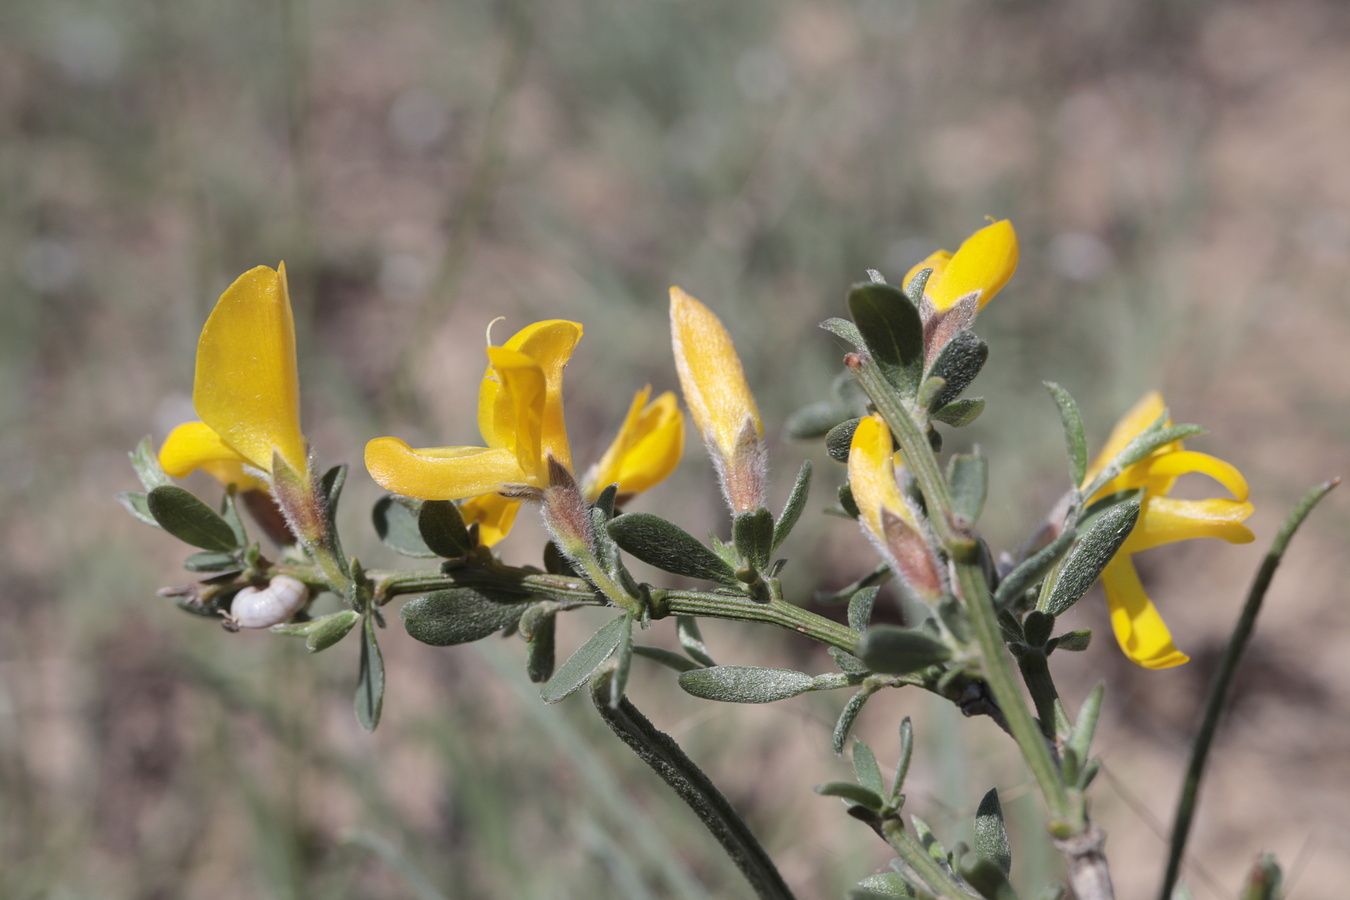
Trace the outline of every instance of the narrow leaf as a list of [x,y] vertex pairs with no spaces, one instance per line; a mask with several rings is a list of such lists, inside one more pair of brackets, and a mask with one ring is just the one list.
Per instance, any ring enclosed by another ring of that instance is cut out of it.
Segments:
[[521,619],[520,627],[527,642],[527,676],[532,683],[541,684],[547,682],[554,672],[556,657],[556,613],[553,608],[553,604],[536,604]]
[[1065,558],[1053,585],[1043,593],[1037,609],[1054,616],[1059,616],[1081,598],[1094,583],[1128,537],[1138,518],[1141,506],[1139,500],[1129,500],[1110,508],[1095,519]]
[[951,457],[948,467],[948,480],[951,487],[954,511],[973,523],[979,518],[986,498],[988,465],[982,450],[977,446],[972,454],[958,454]]
[[1048,381],[1044,383],[1058,407],[1064,433],[1070,468],[1071,484],[1076,488],[1082,485],[1087,469],[1087,446],[1083,422],[1077,406],[1070,394],[1062,387],[1056,383]]
[[348,465],[340,464],[329,469],[322,477],[320,485],[320,490],[326,501],[331,521],[336,514],[338,505],[348,472]]
[[945,380],[945,387],[931,401],[930,409],[939,409],[954,402],[967,387],[972,383],[987,361],[989,350],[987,343],[968,331],[959,331],[943,348],[928,373],[928,377],[939,377]]
[[969,398],[957,400],[942,407],[932,414],[934,419],[954,427],[963,427],[974,422],[983,411],[987,402],[982,398]]
[[733,520],[733,543],[743,558],[761,572],[768,567],[771,556],[774,534],[774,520],[768,509],[761,507],[756,510],[737,514]]
[[649,659],[681,673],[701,668],[700,664],[688,658],[672,651],[662,648],[645,645],[633,645],[633,651],[635,655]]
[[787,669],[728,665],[695,669],[681,674],[678,680],[681,688],[692,695],[705,699],[739,703],[767,703],[793,697],[814,689],[814,680],[811,675]]
[[911,900],[917,896],[909,883],[899,873],[887,872],[866,877],[846,893],[846,900],[894,900],[899,897],[903,900]]
[[172,485],[173,481],[162,468],[150,437],[146,435],[129,454],[132,465],[145,491],[149,492],[160,486]]
[[182,565],[186,570],[194,572],[223,572],[229,570],[239,570],[243,567],[235,554],[209,551],[202,551],[188,556]]
[[905,716],[900,724],[899,731],[901,745],[899,758],[891,792],[890,801],[892,805],[898,805],[902,794],[913,752],[913,729],[910,717]]
[[1079,629],[1062,634],[1055,638],[1055,649],[1073,652],[1085,651],[1089,647],[1092,634],[1091,629]]
[[862,418],[856,417],[841,423],[830,430],[825,437],[825,444],[828,455],[836,462],[847,463],[850,454],[853,437]]
[[836,755],[842,754],[846,742],[858,715],[873,692],[871,689],[865,688],[853,695],[843,709],[833,731],[832,742],[833,749]]
[[883,805],[882,798],[876,793],[860,785],[850,782],[836,781],[819,785],[814,788],[815,792],[824,796],[834,796],[842,798],[852,803],[874,811],[880,810]]
[[655,514],[637,512],[624,514],[613,519],[607,526],[608,532],[620,548],[638,559],[666,572],[729,585],[736,585],[735,569],[691,535],[676,525]]
[[710,655],[702,637],[696,618],[689,616],[677,616],[676,631],[678,640],[685,652],[694,660],[705,666],[715,666],[716,664]]
[[228,552],[238,547],[234,531],[226,521],[209,506],[188,491],[173,485],[165,485],[152,489],[147,496],[147,508],[159,525],[167,532],[187,543],[207,551]]
[[803,511],[809,494],[813,468],[810,460],[804,460],[800,469],[792,490],[777,521],[774,525],[770,552],[776,551],[795,526]]
[[855,739],[853,747],[853,766],[858,783],[880,797],[886,792],[880,768],[874,753],[867,744],[860,739]]
[[1023,593],[1043,578],[1072,544],[1078,533],[1073,527],[1067,527],[1052,542],[1018,564],[999,584],[995,594],[995,604],[1000,609],[1008,607],[1020,598]]
[[880,587],[866,587],[854,593],[849,602],[847,614],[849,627],[860,633],[865,632],[870,623],[875,602],[879,592]]
[[846,319],[838,317],[832,317],[822,322],[819,327],[830,332],[843,339],[850,344],[859,352],[866,352],[867,347],[862,335],[854,323]]
[[375,634],[373,617],[365,616],[358,682],[355,698],[356,716],[362,727],[369,732],[374,731],[380,721],[385,685],[385,679],[382,655]]
[[1008,880],[1007,875],[996,863],[979,855],[971,865],[961,867],[962,878],[986,900],[1018,900],[1018,896]]
[[623,639],[624,633],[631,629],[631,620],[626,614],[613,619],[596,632],[558,668],[551,679],[543,686],[540,697],[547,703],[555,703],[565,698],[585,684],[591,676],[613,653]]
[[1104,697],[1105,687],[1099,683],[1090,693],[1081,707],[1073,729],[1067,740],[1067,746],[1075,751],[1080,761],[1089,759],[1091,744],[1097,725]]
[[133,491],[124,491],[116,494],[116,499],[137,519],[143,523],[156,528],[161,527],[149,510],[146,493]]
[[620,639],[615,654],[615,659],[613,665],[613,676],[609,680],[610,691],[609,704],[611,709],[618,709],[624,697],[626,686],[631,669],[631,664],[633,653],[632,628],[628,627],[620,630]]

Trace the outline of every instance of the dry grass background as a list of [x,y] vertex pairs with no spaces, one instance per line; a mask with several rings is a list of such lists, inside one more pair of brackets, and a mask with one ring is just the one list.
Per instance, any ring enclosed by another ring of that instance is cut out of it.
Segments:
[[[1106,673],[1105,776],[1095,793],[1123,897],[1151,896],[1165,846],[1153,817],[1168,819],[1205,682],[1266,540],[1306,485],[1346,470],[1350,341],[1350,11],[1334,0],[1235,0],[1231,2],[658,2],[238,3],[65,0],[0,8],[0,492],[0,896],[18,898],[741,897],[747,892],[684,810],[592,723],[580,701],[542,710],[523,680],[517,643],[437,651],[387,631],[390,694],[379,733],[361,734],[350,711],[354,648],[341,646],[313,659],[279,637],[226,634],[155,599],[156,585],[185,579],[173,542],[129,520],[111,495],[135,486],[124,451],[186,418],[195,334],[219,291],[248,266],[287,260],[299,312],[307,430],[324,462],[358,461],[364,439],[385,432],[431,443],[467,442],[487,320],[575,317],[589,330],[570,373],[569,417],[579,457],[596,451],[638,385],[674,386],[665,333],[665,287],[675,281],[720,310],[735,334],[769,422],[824,391],[839,351],[816,325],[869,266],[896,275],[938,244],[952,246],[990,214],[1014,218],[1024,243],[1021,272],[979,324],[994,353],[980,385],[991,407],[969,434],[989,451],[996,481],[984,525],[995,545],[1014,545],[1062,484],[1062,447],[1040,379],[1060,380],[1080,399],[1096,438],[1147,387],[1163,388],[1177,416],[1212,428],[1195,446],[1237,462],[1254,485],[1256,546],[1180,545],[1146,556],[1146,580],[1195,663],[1160,674],[1128,668],[1111,647],[1099,601],[1074,613],[1100,641],[1061,669],[1073,704]],[[1334,497],[1310,522],[1281,571],[1219,745],[1193,845],[1196,897],[1234,896],[1240,873],[1259,849],[1277,850],[1300,898],[1336,898],[1349,879],[1350,685],[1346,498]],[[640,670],[634,696],[723,781],[804,897],[830,897],[886,862],[887,848],[808,786],[841,775],[826,738],[842,697],[808,697],[763,708],[710,707],[679,695],[664,672]],[[998,733],[900,692],[869,707],[860,732],[891,760],[899,715],[915,715],[921,738],[911,802],[942,833],[957,837],[981,792],[996,782],[1021,828],[1036,827],[1035,800]],[[848,581],[871,562],[853,530],[833,521],[803,529],[790,546],[797,599]],[[681,479],[642,501],[698,532],[720,527],[706,464],[693,445]],[[829,661],[785,636],[711,626],[706,631],[723,661],[779,663],[823,672]],[[344,506],[346,532],[361,535],[376,489],[356,471]],[[782,445],[773,452],[781,481],[818,450]],[[1023,842],[1014,846],[1025,882],[1055,870]],[[528,531],[505,546],[517,560],[536,552]],[[388,561],[379,547],[351,538],[368,564]],[[592,622],[569,622],[562,639],[572,647]]]

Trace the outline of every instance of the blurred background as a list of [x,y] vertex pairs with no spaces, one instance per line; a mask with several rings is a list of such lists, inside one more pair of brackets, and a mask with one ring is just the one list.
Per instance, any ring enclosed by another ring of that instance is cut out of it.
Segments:
[[[588,332],[569,371],[568,417],[578,461],[595,458],[641,384],[673,389],[665,290],[674,282],[717,309],[735,336],[771,433],[796,406],[825,396],[843,351],[817,326],[871,266],[895,279],[939,245],[953,249],[989,215],[1013,219],[1023,242],[1020,272],[977,323],[993,354],[975,391],[990,400],[985,416],[948,445],[983,444],[994,483],[982,526],[995,548],[1016,547],[1066,486],[1062,439],[1041,379],[1060,381],[1080,400],[1094,442],[1148,388],[1163,390],[1177,419],[1210,427],[1192,446],[1235,462],[1252,482],[1256,545],[1190,542],[1143,556],[1143,577],[1192,664],[1154,674],[1119,657],[1096,592],[1068,620],[1098,633],[1087,653],[1056,660],[1071,710],[1103,676],[1108,686],[1095,805],[1123,897],[1152,896],[1197,707],[1249,580],[1285,511],[1310,484],[1345,472],[1350,431],[1350,8],[1332,0],[1193,2],[715,0],[458,2],[21,0],[0,6],[0,537],[0,893],[5,898],[734,898],[750,893],[691,815],[573,699],[544,709],[515,640],[440,650],[415,644],[394,621],[383,639],[390,688],[379,732],[361,733],[352,713],[356,644],[307,658],[299,642],[265,634],[228,634],[154,596],[159,585],[187,582],[181,544],[130,519],[112,495],[137,486],[125,452],[188,418],[196,334],[220,291],[248,267],[287,261],[300,333],[305,428],[323,463],[354,463],[343,511],[348,547],[370,565],[396,564],[366,524],[377,491],[358,463],[365,439],[395,433],[416,446],[475,443],[474,400],[488,321],[502,315],[497,341],[536,318],[579,319]],[[1350,877],[1350,663],[1346,497],[1333,496],[1306,524],[1277,579],[1213,760],[1187,870],[1197,897],[1231,897],[1258,851],[1276,850],[1299,898],[1335,897]],[[764,707],[718,706],[680,695],[669,672],[638,663],[633,699],[707,767],[755,827],[801,897],[833,897],[887,863],[889,848],[809,785],[845,776],[827,741],[844,695],[812,695]],[[1000,733],[911,693],[893,692],[871,702],[858,728],[889,767],[901,715],[914,716],[919,739],[909,803],[950,843],[966,834],[979,795],[996,784],[1018,829],[1040,828],[1033,787]],[[875,563],[852,524],[813,515],[786,547],[796,602],[850,582]],[[693,439],[679,477],[638,501],[700,534],[727,531],[707,462]],[[828,670],[829,658],[789,635],[709,623],[704,630],[718,661]],[[818,463],[813,510],[831,503],[840,474],[817,447],[774,443],[777,504],[804,456]],[[1057,863],[1014,836],[1015,873],[1024,885],[1054,877]],[[524,527],[501,548],[516,563],[537,560],[539,533]],[[560,630],[564,654],[604,619],[576,613]]]

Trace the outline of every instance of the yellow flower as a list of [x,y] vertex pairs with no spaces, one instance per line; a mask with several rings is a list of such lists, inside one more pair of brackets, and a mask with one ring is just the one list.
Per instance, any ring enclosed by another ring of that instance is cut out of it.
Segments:
[[[1140,515],[1133,531],[1101,575],[1116,638],[1128,658],[1144,668],[1161,669],[1183,664],[1190,658],[1174,646],[1169,630],[1143,588],[1130,556],[1159,545],[1200,537],[1214,537],[1234,543],[1249,543],[1255,536],[1242,522],[1253,512],[1246,480],[1231,464],[1206,454],[1184,450],[1180,440],[1164,445],[1120,473],[1094,495],[1093,500],[1120,491],[1144,489]],[[1087,474],[1084,484],[1090,483],[1126,445],[1167,411],[1161,395],[1151,392],[1120,420],[1099,456]],[[1179,500],[1168,496],[1180,475],[1200,472],[1214,478],[1231,493],[1232,499]]]
[[181,478],[200,467],[227,484],[234,483],[247,491],[260,483],[245,471],[245,466],[271,477],[275,455],[307,484],[309,480],[307,445],[299,424],[299,396],[293,318],[283,263],[277,271],[261,265],[240,276],[222,295],[202,330],[197,352],[193,402],[201,421],[175,427],[160,451],[160,461],[168,475]]
[[939,567],[920,521],[901,491],[897,478],[896,468],[899,454],[895,452],[891,432],[883,419],[876,414],[861,418],[853,436],[848,461],[849,486],[865,531],[892,565],[894,574],[924,600],[936,600],[944,591]]
[[730,336],[716,315],[678,287],[670,288],[670,309],[673,351],[685,401],[713,459],[728,503],[734,512],[754,511],[764,505],[767,462],[763,441],[763,430],[758,411]]
[[593,501],[608,485],[617,484],[620,499],[648,489],[668,476],[678,464],[682,454],[684,441],[684,421],[673,392],[667,391],[649,403],[651,389],[649,385],[638,392],[615,439],[587,475],[584,491],[588,499]]
[[500,347],[487,347],[489,365],[480,386],[478,416],[480,430],[487,446],[413,449],[403,441],[392,437],[375,438],[366,445],[365,460],[371,476],[385,489],[405,496],[436,500],[462,499],[497,492],[525,493],[542,491],[549,483],[547,460],[551,457],[570,470],[571,460],[563,417],[561,389],[562,372],[583,332],[579,323],[551,319],[526,327]]
[[977,231],[963,243],[955,254],[941,249],[912,268],[905,276],[902,283],[906,285],[923,269],[933,269],[923,293],[937,313],[945,312],[969,296],[976,296],[976,309],[982,309],[1008,281],[1017,267],[1019,252],[1016,234],[1009,220],[999,220]]

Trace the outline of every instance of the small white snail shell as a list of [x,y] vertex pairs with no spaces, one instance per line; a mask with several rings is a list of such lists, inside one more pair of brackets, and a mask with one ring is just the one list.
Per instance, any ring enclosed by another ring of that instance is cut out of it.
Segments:
[[309,599],[309,591],[305,584],[293,577],[285,575],[276,575],[265,588],[249,587],[242,588],[234,596],[229,613],[225,615],[227,629],[234,630],[241,628],[266,628],[288,621],[306,605]]

